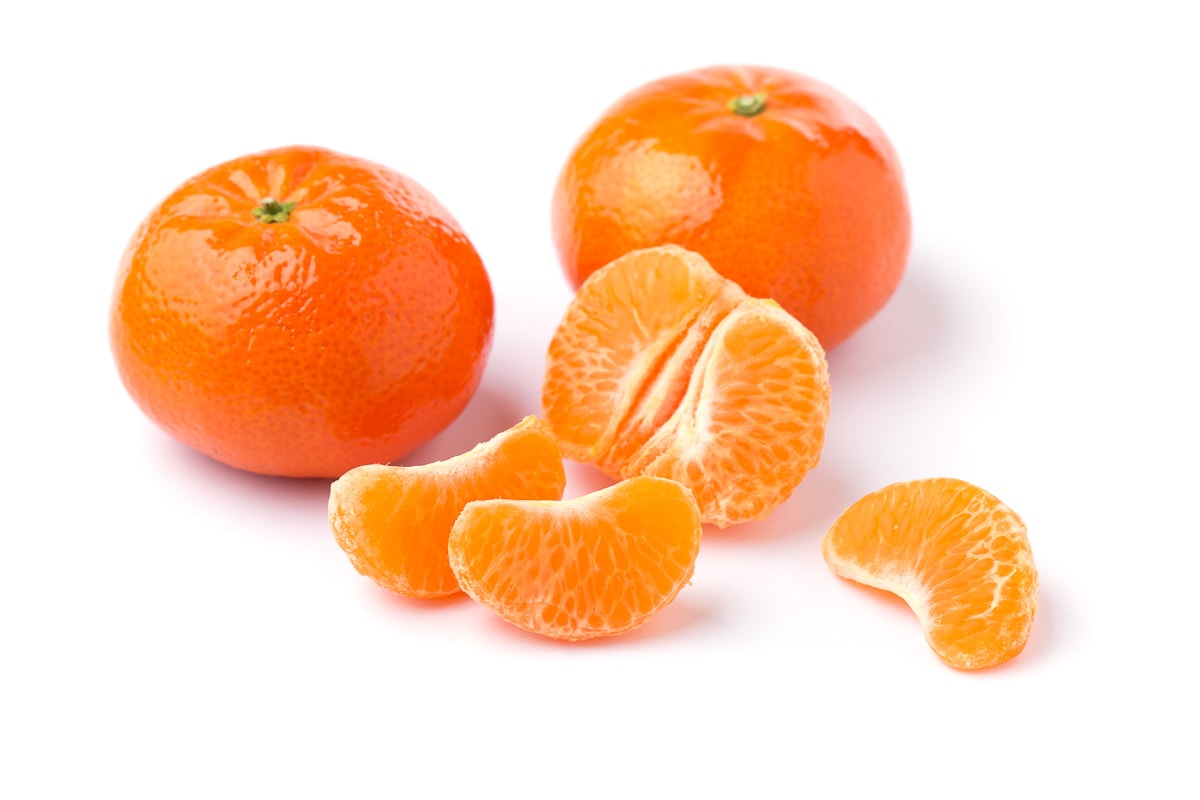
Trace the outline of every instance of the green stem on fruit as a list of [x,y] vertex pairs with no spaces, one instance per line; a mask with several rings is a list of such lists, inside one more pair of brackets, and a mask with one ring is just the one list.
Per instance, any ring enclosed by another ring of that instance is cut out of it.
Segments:
[[252,210],[253,216],[260,221],[268,224],[279,223],[287,221],[296,204],[295,202],[289,202],[281,203],[270,197],[264,197],[260,205]]
[[727,105],[730,111],[742,116],[749,117],[755,116],[763,112],[766,107],[766,95],[763,93],[742,95],[732,99]]

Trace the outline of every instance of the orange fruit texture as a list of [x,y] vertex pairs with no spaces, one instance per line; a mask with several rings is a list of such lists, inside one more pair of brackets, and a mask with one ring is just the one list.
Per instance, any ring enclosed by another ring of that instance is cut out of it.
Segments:
[[442,461],[416,466],[363,465],[350,470],[332,484],[329,501],[329,521],[337,542],[358,572],[399,595],[422,598],[444,597],[459,592],[459,585],[449,565],[447,544],[453,523],[468,501],[497,498],[561,500],[566,481],[561,454],[547,424],[533,416],[461,455]]
[[830,389],[824,353],[815,336],[773,301],[751,298],[737,284],[720,276],[699,254],[671,245],[631,252],[591,275],[573,298],[549,345],[542,395],[543,411],[567,458],[592,463],[614,478],[654,475],[679,481],[694,492],[704,521],[723,527],[765,516],[789,496],[820,457],[829,410]]
[[821,545],[829,568],[844,578],[891,592],[904,599],[918,617],[929,645],[947,663],[961,669],[980,669],[1014,658],[1025,646],[1036,610],[1038,580],[1025,525],[1019,516],[990,493],[961,480],[940,478],[894,484],[867,495],[852,505],[832,524]]
[[183,183],[155,207],[134,233],[121,261],[110,309],[110,342],[120,377],[136,404],[171,436],[219,461],[251,472],[296,477],[336,477],[355,465],[396,460],[434,436],[459,415],[479,384],[493,334],[493,298],[489,278],[475,249],[448,210],[415,181],[378,164],[316,147],[286,147],[241,157],[213,167]]
[[722,274],[738,282],[751,296],[773,298],[817,335],[827,351],[843,341],[878,311],[892,295],[904,271],[911,238],[910,212],[899,159],[882,128],[861,108],[832,86],[796,73],[764,66],[714,66],[662,78],[633,90],[605,110],[570,152],[553,191],[552,215],[553,238],[567,279],[576,288],[592,273],[630,250],[672,243],[700,253]]
[[468,502],[454,524],[448,543],[450,564],[464,592],[516,627],[551,638],[575,641],[619,634],[641,626],[672,601],[692,577],[702,532],[699,512],[692,494],[679,483],[662,478],[638,477],[568,501],[488,500]]

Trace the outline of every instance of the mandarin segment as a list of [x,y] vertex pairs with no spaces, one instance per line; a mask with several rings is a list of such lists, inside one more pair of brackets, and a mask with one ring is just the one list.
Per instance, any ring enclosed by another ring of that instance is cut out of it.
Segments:
[[332,484],[329,503],[329,520],[336,539],[357,571],[387,589],[405,596],[426,598],[443,597],[460,591],[448,562],[447,545],[450,531],[460,511],[469,501],[494,498],[561,499],[566,480],[560,451],[545,422],[529,416],[516,425],[463,454],[447,460],[419,466],[366,465],[352,469]]
[[737,284],[718,275],[699,254],[669,245],[629,253],[593,274],[574,297],[551,342],[543,387],[543,409],[568,458],[589,462],[616,479],[650,474],[679,481],[694,491],[704,520],[722,527],[765,516],[787,499],[819,459],[829,410],[830,391],[824,353],[816,337],[775,302],[748,297]]
[[979,669],[1000,663],[1018,655],[1026,644],[1036,610],[1038,579],[1024,522],[1017,514],[988,492],[961,480],[941,478],[893,484],[863,497],[840,515],[823,539],[822,552],[831,569],[842,577],[897,594],[907,602],[920,621],[928,644],[950,665],[963,669]]
[[488,500],[468,503],[455,523],[449,539],[449,562],[464,592],[518,628],[552,638],[575,641],[619,634],[641,626],[672,601],[693,575],[701,534],[700,512],[690,491],[678,482],[642,476],[569,501]]

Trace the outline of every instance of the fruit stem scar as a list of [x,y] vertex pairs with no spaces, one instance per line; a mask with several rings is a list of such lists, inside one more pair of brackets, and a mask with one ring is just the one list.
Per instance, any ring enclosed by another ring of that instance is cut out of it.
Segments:
[[253,216],[260,221],[269,224],[287,221],[296,204],[295,202],[280,203],[271,197],[263,197],[260,205],[252,210]]
[[741,95],[730,100],[727,105],[729,110],[739,115],[749,117],[755,116],[763,112],[766,107],[766,95],[763,93]]

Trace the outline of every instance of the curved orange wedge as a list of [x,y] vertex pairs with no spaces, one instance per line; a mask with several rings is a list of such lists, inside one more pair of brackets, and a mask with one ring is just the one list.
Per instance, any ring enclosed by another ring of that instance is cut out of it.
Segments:
[[455,523],[449,539],[450,564],[465,593],[521,629],[558,639],[579,640],[618,634],[638,627],[673,600],[692,575],[702,533],[699,512],[691,492],[673,480],[640,476],[568,502],[493,500],[468,503]]
[[830,568],[841,577],[895,593],[905,600],[918,617],[929,645],[943,660],[960,669],[979,669],[1016,657],[1026,643],[1037,606],[1038,579],[1024,523],[1018,515],[985,490],[956,479],[926,479],[891,485],[863,497],[843,512],[824,537],[821,550]]

